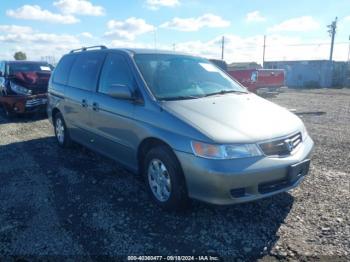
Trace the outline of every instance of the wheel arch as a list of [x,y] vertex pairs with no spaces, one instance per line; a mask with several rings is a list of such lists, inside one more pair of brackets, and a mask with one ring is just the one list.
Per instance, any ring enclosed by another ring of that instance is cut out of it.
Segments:
[[[175,183],[174,185],[176,189],[171,195],[168,203],[164,204],[160,204],[164,209],[174,210],[188,207],[189,203],[189,196],[187,182],[182,166],[174,150],[169,144],[162,140],[158,138],[152,137],[148,137],[141,142],[139,147],[138,154],[139,172],[143,177],[146,181],[149,179],[144,164],[147,161],[144,161],[145,157],[149,162],[152,158],[147,157],[147,152],[153,148],[161,145],[164,149],[160,151],[162,155],[168,152],[168,160],[174,161],[173,166],[175,173],[172,174],[175,175],[175,180],[170,183]],[[150,186],[147,186],[153,198],[157,198],[156,197]],[[144,175],[141,171],[145,170]],[[149,184],[149,182],[145,183]],[[159,157],[159,150],[158,155]]]
[[144,166],[142,165],[144,164],[143,161],[146,154],[150,149],[155,147],[158,146],[164,146],[166,147],[172,152],[181,168],[182,169],[181,165],[172,147],[167,143],[161,139],[154,137],[148,137],[144,139],[143,139],[139,145],[138,148],[137,152],[137,156],[138,170],[139,174],[141,174]]
[[59,109],[55,107],[52,111],[51,115],[53,120],[54,120],[57,113],[60,113],[60,110]]

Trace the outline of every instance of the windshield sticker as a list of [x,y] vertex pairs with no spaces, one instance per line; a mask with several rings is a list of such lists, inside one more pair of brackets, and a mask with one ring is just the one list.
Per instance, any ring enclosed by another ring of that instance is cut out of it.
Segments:
[[206,71],[211,72],[219,72],[219,71],[214,65],[207,63],[199,63]]
[[51,71],[50,67],[46,66],[40,66],[40,69],[43,71]]

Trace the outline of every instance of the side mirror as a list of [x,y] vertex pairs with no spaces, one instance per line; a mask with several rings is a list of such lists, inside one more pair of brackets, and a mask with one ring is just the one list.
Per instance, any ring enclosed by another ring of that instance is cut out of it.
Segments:
[[114,98],[122,99],[131,100],[134,98],[131,90],[128,86],[120,84],[111,84],[108,91],[108,95]]

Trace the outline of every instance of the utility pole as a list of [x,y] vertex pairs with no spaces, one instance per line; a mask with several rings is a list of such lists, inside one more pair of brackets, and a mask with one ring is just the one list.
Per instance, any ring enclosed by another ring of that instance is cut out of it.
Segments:
[[349,37],[349,49],[348,53],[347,68],[347,85],[350,86],[350,34]]
[[222,46],[221,50],[222,48],[221,52],[222,50],[221,55],[221,60],[224,60],[224,45],[225,39],[223,35],[222,40]]
[[157,33],[155,28],[153,34],[154,32],[154,49],[157,50]]
[[350,34],[349,36],[349,44],[348,57],[347,62],[348,60],[348,64],[350,64]]
[[329,29],[328,31],[331,37],[331,46],[330,53],[330,57],[329,59],[331,63],[333,59],[333,57],[334,43],[336,31],[337,25],[337,18],[338,20],[337,16],[334,21],[331,24],[327,26]]
[[264,69],[265,57],[266,43],[266,35],[264,35],[264,39],[263,50],[263,62],[262,65]]

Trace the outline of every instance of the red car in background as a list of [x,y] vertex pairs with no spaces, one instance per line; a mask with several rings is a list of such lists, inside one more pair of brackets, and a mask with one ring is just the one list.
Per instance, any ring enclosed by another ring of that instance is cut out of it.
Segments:
[[284,70],[280,69],[241,69],[239,70],[232,70],[228,71],[228,75],[229,74],[244,86],[248,88],[249,91],[256,93],[258,92],[258,89],[268,89],[268,91],[275,91],[279,88],[285,86],[285,74]]
[[3,108],[6,116],[10,117],[16,114],[30,113],[40,111],[46,111],[48,82],[51,74],[52,66],[45,62],[25,61],[0,61],[0,104]]
[[258,90],[268,89],[266,90],[270,91],[275,91],[279,88],[285,86],[285,71],[282,69],[230,69],[224,60],[210,59],[210,61],[220,68],[225,71],[244,86],[250,91],[256,93],[260,92]]

